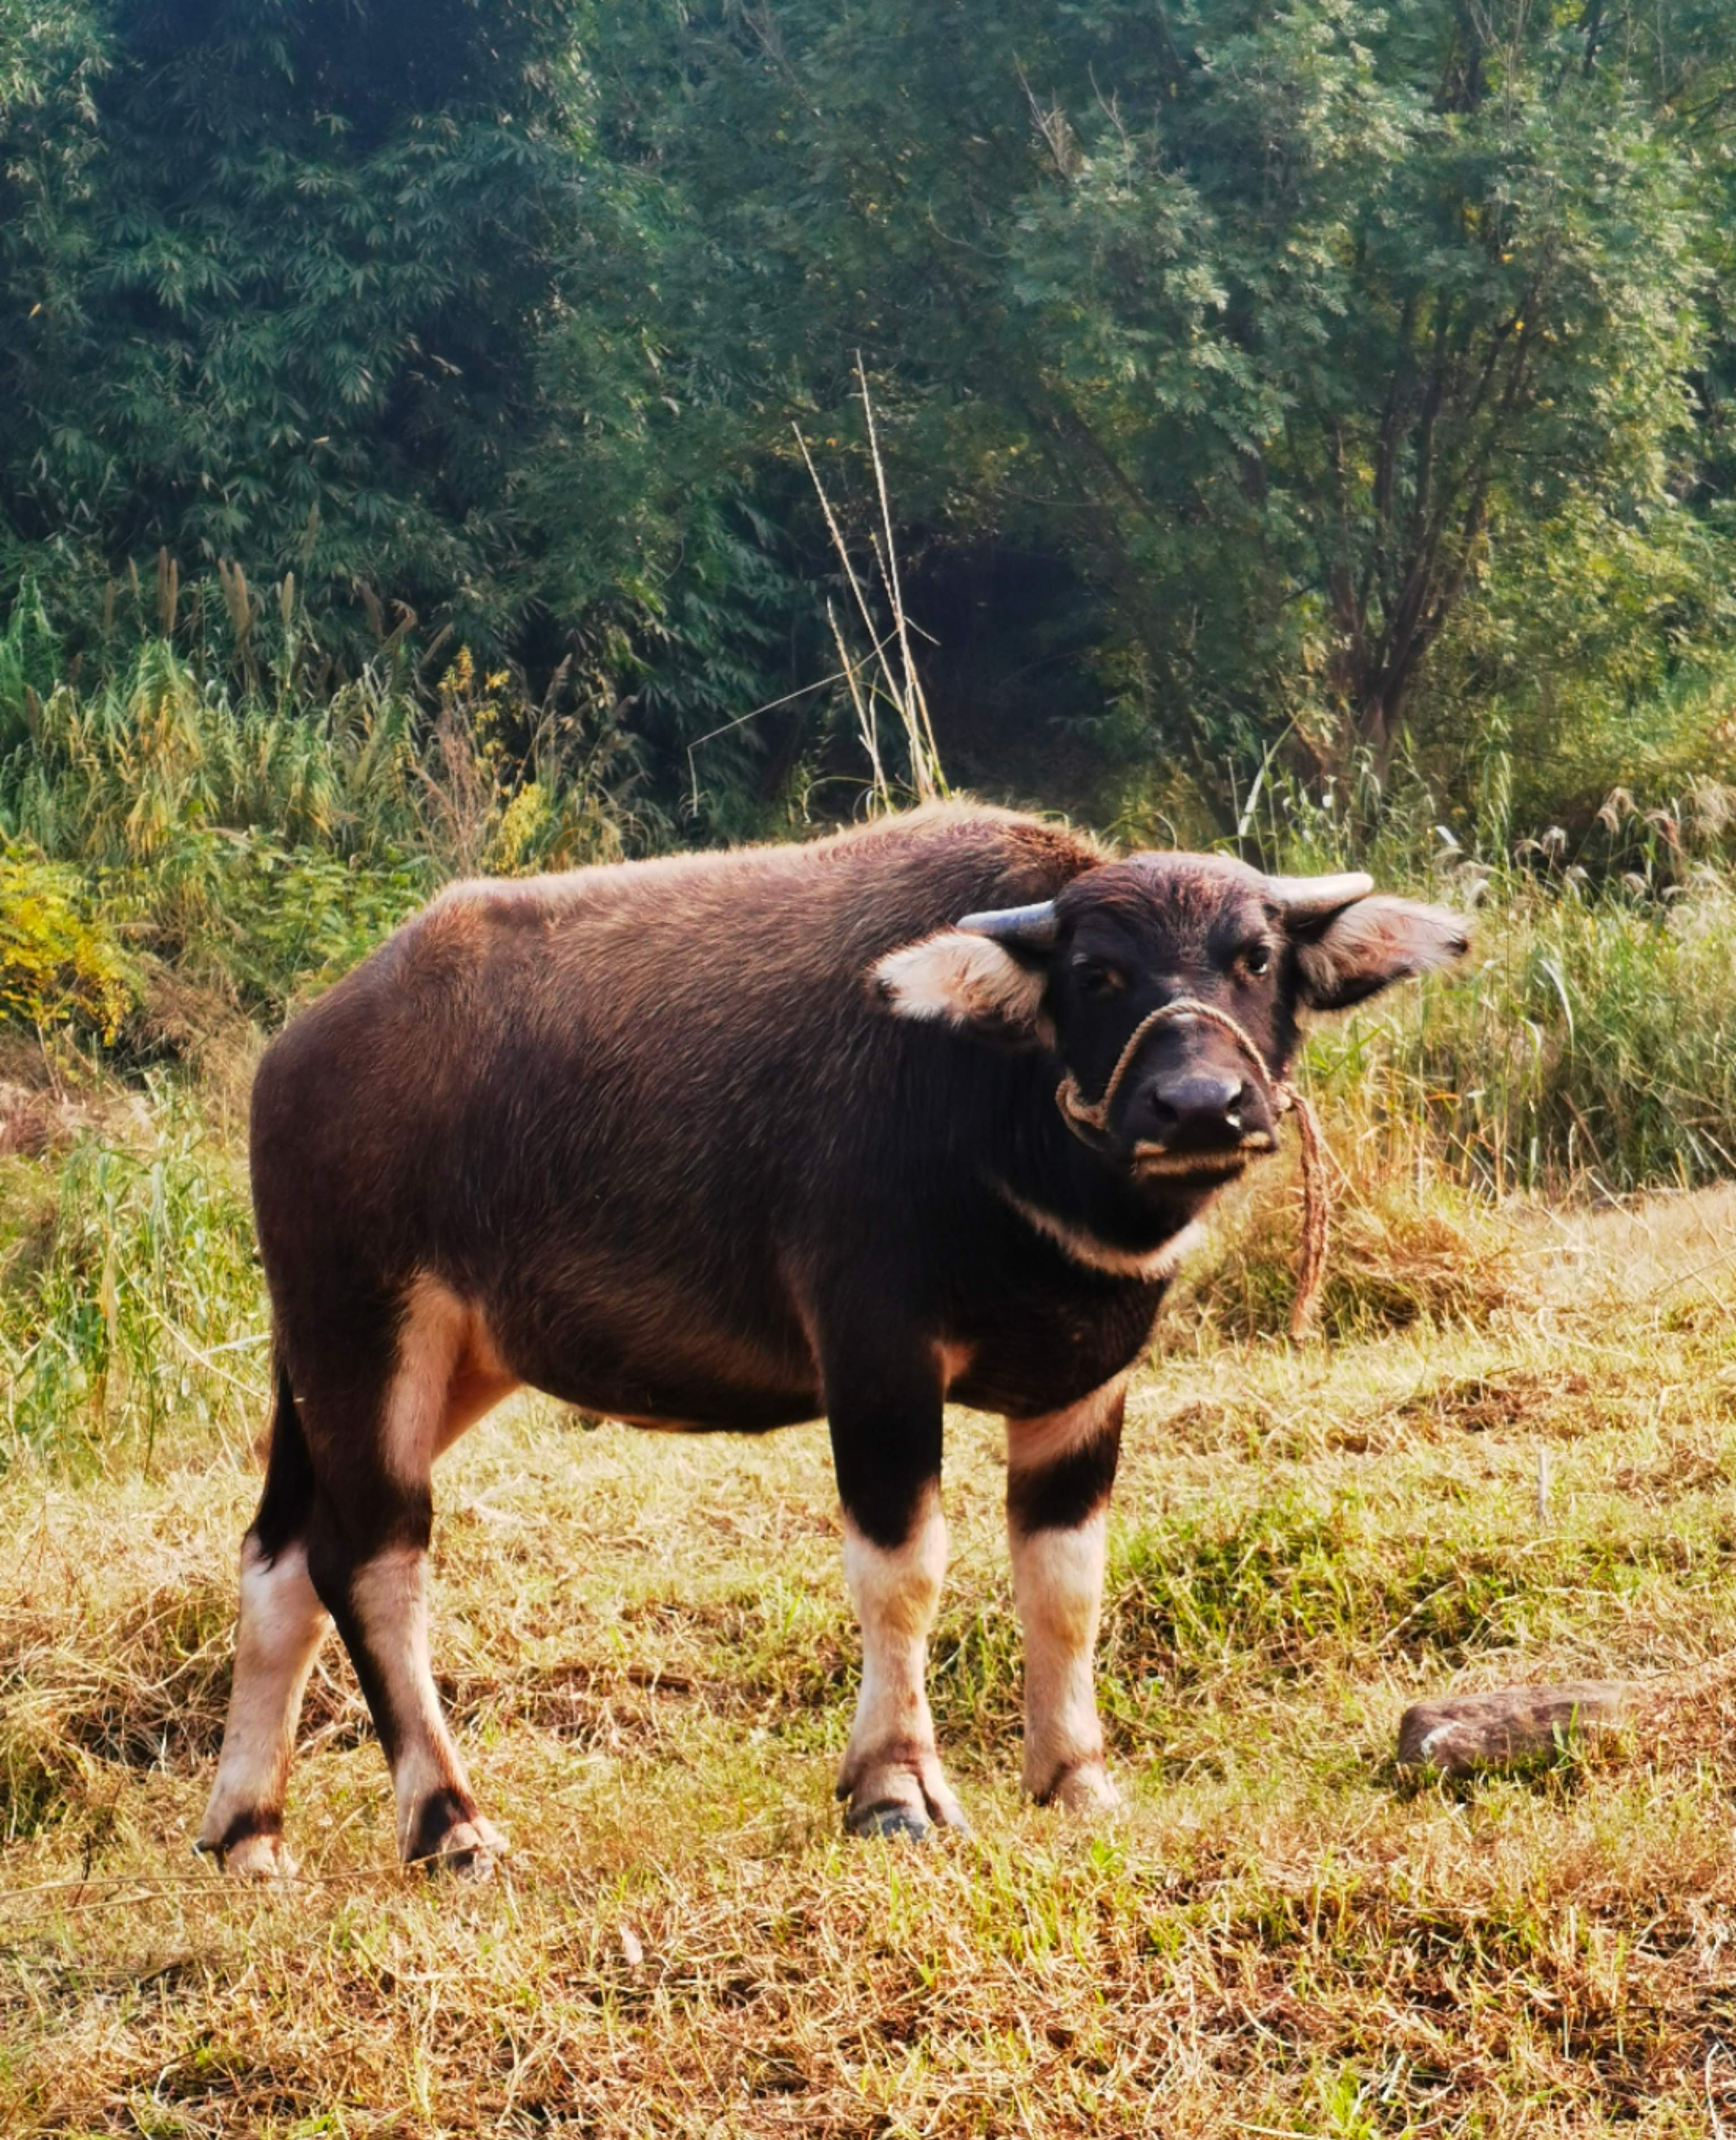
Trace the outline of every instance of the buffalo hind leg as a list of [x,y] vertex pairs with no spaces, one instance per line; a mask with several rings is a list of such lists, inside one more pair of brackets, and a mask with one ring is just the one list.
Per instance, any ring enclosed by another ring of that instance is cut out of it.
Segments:
[[289,1765],[306,1681],[331,1621],[309,1578],[306,1535],[313,1499],[313,1480],[287,1382],[280,1367],[267,1477],[259,1510],[243,1541],[241,1557],[240,1606],[232,1692],[218,1771],[196,1847],[217,1857],[228,1872],[243,1878],[287,1877],[296,1870],[281,1838]]
[[938,1379],[897,1398],[875,1400],[861,1385],[828,1374],[829,1416],[845,1528],[844,1561],[846,1582],[863,1636],[863,1671],[856,1711],[836,1786],[851,1833],[921,1837],[932,1823],[962,1830],[968,1824],[941,1769],[925,1686],[927,1648],[945,1568],[947,1533],[939,1497],[942,1400]]
[[339,1627],[369,1706],[392,1774],[399,1853],[406,1863],[424,1863],[483,1878],[508,1849],[505,1839],[479,1813],[462,1760],[440,1708],[429,1655],[426,1548],[432,1522],[430,1501],[406,1495],[362,1525],[324,1501],[316,1510],[309,1558],[313,1579]]
[[503,1391],[476,1364],[483,1343],[474,1313],[442,1287],[425,1280],[412,1287],[403,1303],[381,1396],[360,1401],[356,1382],[302,1393],[302,1414],[320,1485],[309,1532],[308,1567],[314,1586],[339,1628],[367,1701],[393,1777],[399,1850],[405,1862],[436,1863],[476,1877],[488,1877],[507,1843],[481,1815],[439,1703],[429,1656],[427,1553],[432,1530],[432,1466],[436,1455]]
[[325,1341],[297,1366],[297,1395],[282,1371],[267,1481],[259,1513],[244,1544],[235,1680],[217,1780],[199,1838],[233,1873],[264,1874],[287,1868],[280,1838],[287,1769],[306,1678],[326,1627],[336,1622],[356,1671],[393,1774],[401,1855],[484,1876],[507,1845],[479,1812],[439,1704],[429,1654],[426,1553],[432,1528],[431,1468],[435,1456],[512,1387],[472,1312],[437,1285],[421,1284],[395,1309],[356,1287],[337,1288],[301,1319]]
[[1028,1420],[1008,1420],[1008,1519],[1016,1601],[1023,1634],[1026,1661],[1023,1787],[1038,1804],[1058,1803],[1082,1812],[1113,1807],[1119,1798],[1107,1770],[1094,1689],[1094,1660],[1104,1578],[1107,1509],[1119,1453],[1125,1386],[1119,1379],[1065,1411]]

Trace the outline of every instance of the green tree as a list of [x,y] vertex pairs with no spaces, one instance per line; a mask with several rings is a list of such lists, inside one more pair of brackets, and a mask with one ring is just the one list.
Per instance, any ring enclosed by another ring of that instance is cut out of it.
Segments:
[[466,633],[498,631],[498,590],[517,552],[512,479],[532,411],[537,330],[552,287],[554,241],[576,221],[585,167],[584,92],[570,7],[373,0],[118,0],[72,13],[57,51],[39,33],[32,84],[0,113],[9,186],[28,213],[8,217],[0,296],[0,390],[12,415],[0,454],[0,506],[15,543],[99,573],[166,544],[190,571],[235,556],[257,580],[295,570],[318,599],[351,598],[360,586],[443,613]]
[[[367,646],[406,613],[578,691],[630,731],[667,802],[703,784],[711,824],[745,826],[821,729],[818,693],[756,722],[748,709],[814,685],[833,660],[818,601],[836,566],[791,432],[797,422],[861,508],[876,498],[854,399],[860,351],[879,407],[914,601],[948,627],[939,664],[1076,676],[1070,710],[1120,703],[1120,734],[1212,781],[1283,736],[1322,768],[1390,763],[1493,695],[1513,701],[1540,665],[1619,695],[1721,631],[1729,563],[1728,397],[1736,26],[1725,0],[0,0],[0,601],[33,578],[61,624],[91,637],[106,582],[166,547],[195,578],[234,558],[256,586],[294,573],[325,645]],[[969,656],[971,572],[1013,559],[1018,589]]]
[[[658,330],[672,358],[742,381],[768,456],[792,410],[841,429],[850,351],[866,351],[886,410],[898,492],[915,516],[955,536],[1056,542],[1107,596],[1108,622],[1169,741],[1211,750],[1294,724],[1326,763],[1361,751],[1385,766],[1405,729],[1430,655],[1491,567],[1572,520],[1581,540],[1621,557],[1661,542],[1695,451],[1690,386],[1704,334],[1705,185],[1654,65],[1607,14],[1434,0],[1196,0],[1166,9],[1094,0],[1072,7],[786,0],[774,9],[649,10],[615,32],[626,125],[615,150],[656,175],[671,231],[660,258]],[[1683,32],[1686,47],[1732,40],[1709,14]]]

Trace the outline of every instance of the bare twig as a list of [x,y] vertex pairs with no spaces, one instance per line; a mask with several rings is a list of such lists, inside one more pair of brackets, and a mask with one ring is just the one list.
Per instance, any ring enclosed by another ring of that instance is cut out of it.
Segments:
[[860,351],[856,352],[856,367],[880,506],[885,548],[882,557],[876,543],[876,557],[891,603],[904,669],[904,689],[900,703],[911,744],[912,768],[919,793],[926,800],[945,788],[927,705],[912,654],[902,599],[888,492],[870,396]]
[[[862,623],[870,637],[870,656],[879,674],[864,678],[862,663],[851,655],[835,613],[828,604],[828,617],[873,775],[872,793],[877,807],[890,807],[892,798],[879,746],[874,700],[878,694],[896,709],[906,738],[910,782],[919,798],[926,802],[947,792],[941,762],[911,643],[912,626],[905,611],[896,558],[890,497],[866,375],[859,355],[857,364],[884,532],[870,537],[893,622],[890,631],[880,631],[832,505],[799,426],[792,426]],[[895,637],[901,674],[895,671],[886,650]]]
[[846,680],[857,718],[859,731],[872,769],[874,800],[877,807],[890,807],[891,799],[879,751],[876,723],[873,715],[871,692],[865,695],[858,680],[856,665],[850,655],[832,603],[827,600],[826,612],[841,665],[841,674]]
[[707,744],[748,724],[763,714],[785,707],[846,678],[850,673],[849,660],[840,641],[840,654],[846,665],[841,670],[760,705],[704,733],[688,746],[690,789],[694,807],[697,811],[700,799],[694,753]]

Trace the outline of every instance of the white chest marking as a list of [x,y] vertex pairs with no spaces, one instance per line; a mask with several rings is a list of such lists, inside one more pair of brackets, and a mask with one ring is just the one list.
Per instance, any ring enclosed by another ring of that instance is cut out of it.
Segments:
[[1086,1230],[1025,1200],[1002,1181],[993,1185],[1008,1206],[1036,1230],[1056,1244],[1072,1261],[1104,1274],[1151,1282],[1170,1277],[1181,1259],[1204,1239],[1204,1228],[1192,1222],[1158,1247],[1145,1250],[1126,1249],[1103,1241]]

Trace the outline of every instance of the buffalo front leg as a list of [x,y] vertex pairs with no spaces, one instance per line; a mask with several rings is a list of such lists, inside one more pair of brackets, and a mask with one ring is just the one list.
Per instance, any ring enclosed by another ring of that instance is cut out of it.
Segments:
[[883,1409],[832,1405],[831,1432],[844,1519],[846,1578],[863,1636],[863,1669],[859,1699],[837,1784],[851,1833],[920,1836],[934,1823],[959,1829],[968,1824],[940,1767],[925,1683],[928,1641],[936,1613],[946,1562],[947,1534],[939,1494],[942,1403],[939,1384]]
[[1008,1518],[1015,1596],[1026,1647],[1024,1789],[1040,1804],[1057,1803],[1082,1811],[1113,1807],[1119,1797],[1107,1770],[1094,1688],[1094,1658],[1104,1580],[1107,1508],[1118,1458],[1125,1387],[1120,1379],[1063,1411],[1030,1419],[1008,1421]]

